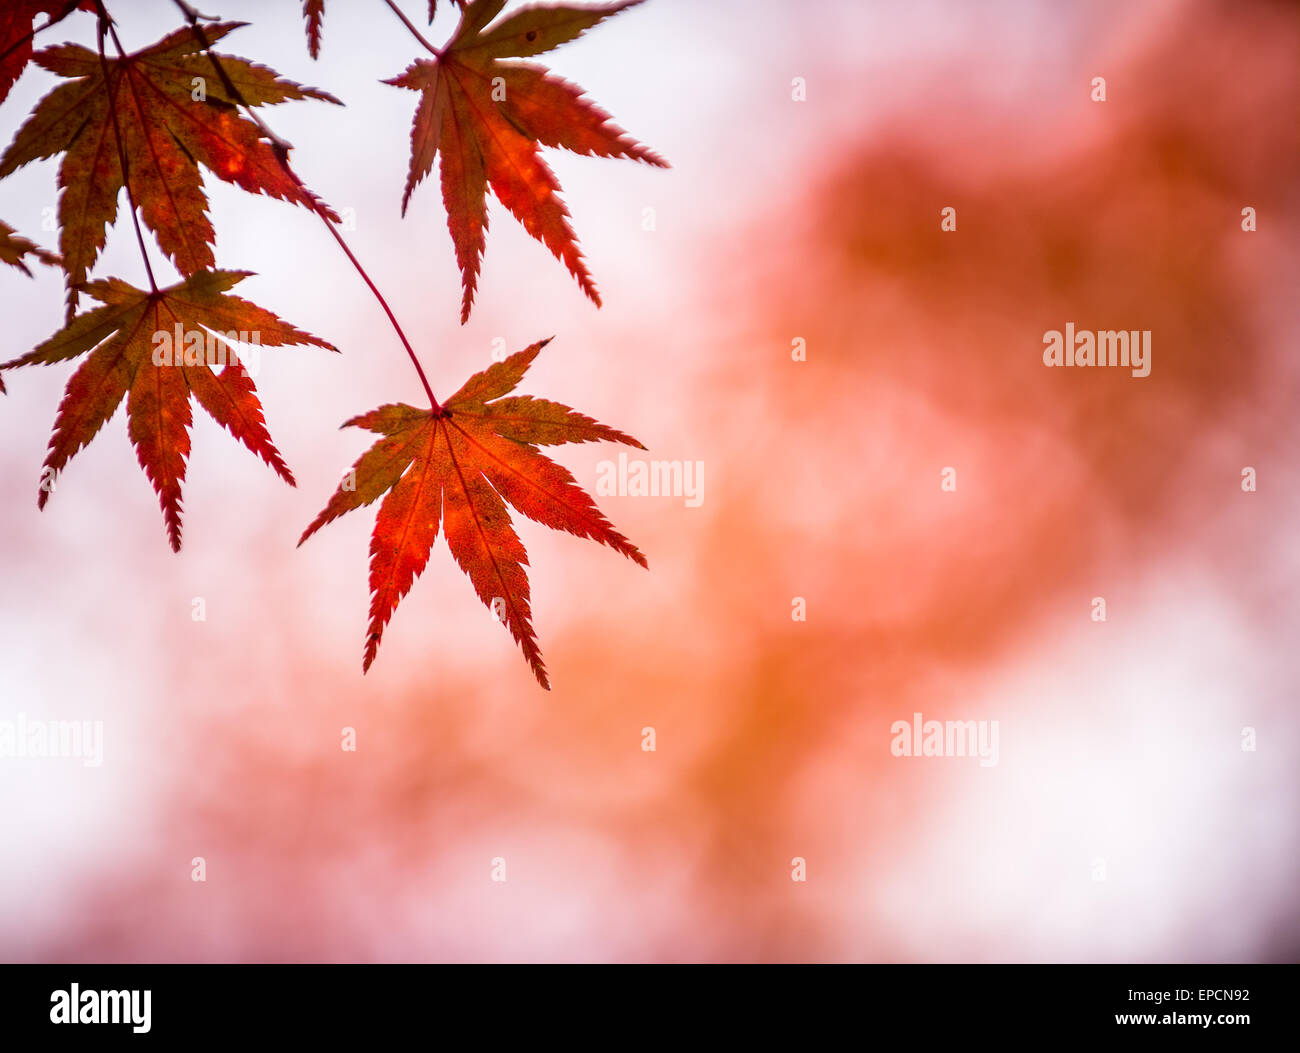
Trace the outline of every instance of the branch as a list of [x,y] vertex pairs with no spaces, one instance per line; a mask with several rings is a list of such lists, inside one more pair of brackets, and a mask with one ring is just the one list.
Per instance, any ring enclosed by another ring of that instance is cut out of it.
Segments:
[[211,47],[200,23],[202,19],[211,20],[211,16],[203,16],[184,0],[173,0],[182,12],[212,64],[225,92],[239,104],[271,144],[273,152],[284,172],[303,193],[316,215],[320,218],[381,306],[408,355],[419,377],[435,415],[441,415],[442,407],[436,398],[415,352],[387,301],[350,248],[316,195],[310,191],[290,166],[287,155],[292,146],[274,133],[254,110],[231,80]]
[[112,119],[123,183],[128,199],[132,221],[151,289],[154,294],[159,292],[143,236],[130,179],[128,160],[117,114],[116,95],[111,79],[104,46],[106,28],[111,35],[120,58],[125,58],[125,53],[102,0],[95,0],[99,18],[97,26],[98,53],[108,96],[108,107]]
[[387,5],[401,21],[415,38],[415,39],[438,59],[442,59],[442,52],[428,41],[409,20],[393,0],[384,0]]

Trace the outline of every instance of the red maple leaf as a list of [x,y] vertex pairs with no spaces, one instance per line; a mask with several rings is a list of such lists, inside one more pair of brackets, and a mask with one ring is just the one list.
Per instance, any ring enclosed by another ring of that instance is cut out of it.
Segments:
[[314,59],[319,57],[323,15],[324,15],[325,0],[304,0],[303,7],[303,16],[306,22],[309,55]]
[[48,15],[47,24],[59,22],[74,10],[95,11],[93,0],[6,0],[0,7],[0,103],[4,100],[30,59],[33,47],[32,42],[35,18],[42,14]]
[[384,498],[376,517],[370,550],[370,619],[362,671],[373,663],[387,622],[424,567],[441,528],[455,562],[466,572],[482,602],[505,623],[543,688],[550,686],[532,624],[526,552],[512,525],[506,505],[547,526],[606,544],[646,568],[646,558],[606,520],[569,472],[541,453],[538,446],[606,440],[645,449],[637,440],[558,403],[526,396],[504,397],[515,388],[546,341],[541,341],[471,377],[438,411],[391,403],[345,423],[383,436],[355,464],[323,510],[301,536],[300,545],[318,529],[347,512]]
[[[333,95],[280,78],[271,70],[233,56],[216,55],[237,94],[232,97],[192,29],[185,27],[125,58],[107,59],[79,45],[65,44],[36,53],[35,63],[69,79],[42,98],[0,161],[0,179],[32,161],[64,153],[59,172],[60,249],[69,280],[69,318],[76,306],[77,290],[104,246],[107,228],[116,218],[119,192],[128,184],[142,219],[183,276],[214,267],[212,227],[199,164],[244,189],[331,212],[297,182],[260,128],[239,112],[238,105],[258,106],[308,97],[338,103]],[[203,27],[210,44],[244,23],[220,23]]]
[[[255,386],[225,333],[250,334],[262,346],[312,344],[335,351],[328,343],[290,326],[272,313],[227,292],[250,272],[205,270],[167,288],[150,293],[114,278],[88,283],[83,290],[102,304],[81,314],[31,352],[0,366],[0,370],[35,364],[52,364],[90,353],[70,379],[58,411],[45,462],[38,503],[43,509],[53,488],[53,480],[79,450],[88,444],[126,398],[129,434],[140,463],[158,493],[172,549],[181,546],[181,491],[190,449],[191,397],[292,486],[295,480],[270,439]],[[157,354],[164,345],[159,335],[179,332],[186,336],[182,346],[169,345],[168,356]],[[210,363],[215,357],[223,367],[218,373]]]
[[558,147],[589,155],[632,158],[662,168],[668,163],[625,133],[576,86],[552,75],[541,64],[501,61],[540,54],[575,39],[600,21],[640,2],[633,0],[593,7],[528,5],[491,26],[506,0],[474,0],[466,6],[454,36],[432,60],[418,60],[387,83],[421,92],[411,133],[412,157],[401,207],[404,215],[413,190],[431,170],[435,156],[440,157],[442,193],[463,285],[462,323],[470,316],[487,227],[486,192],[488,187],[534,238],[546,245],[574,276],[582,290],[599,306],[601,300],[578,247],[556,177],[540,155],[540,146]]

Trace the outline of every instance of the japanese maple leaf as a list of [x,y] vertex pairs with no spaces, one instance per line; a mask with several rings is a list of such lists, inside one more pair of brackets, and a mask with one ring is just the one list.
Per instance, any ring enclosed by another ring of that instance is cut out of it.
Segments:
[[15,229],[0,220],[0,261],[19,269],[30,277],[31,272],[23,261],[23,257],[29,255],[47,265],[57,266],[61,263],[58,256],[43,249],[29,240],[16,234]]
[[24,70],[32,54],[32,41],[35,18],[43,14],[48,16],[47,25],[60,21],[75,9],[94,11],[94,0],[6,0],[0,7],[0,103],[6,98],[12,86]]
[[425,566],[440,526],[454,560],[468,575],[479,597],[508,628],[543,688],[550,686],[532,625],[526,552],[512,525],[506,505],[547,526],[606,544],[646,568],[646,558],[606,520],[569,472],[538,451],[539,446],[604,440],[645,449],[637,440],[558,403],[526,396],[504,397],[516,387],[546,341],[541,341],[473,376],[437,411],[392,403],[346,422],[383,436],[355,464],[323,510],[303,533],[299,546],[326,523],[383,497],[376,519],[370,549],[370,620],[362,671],[374,661],[386,623]]
[[[71,79],[42,98],[0,161],[0,179],[32,161],[64,153],[59,172],[60,249],[69,280],[69,318],[77,303],[77,290],[104,246],[107,226],[115,221],[119,192],[127,182],[145,225],[154,232],[162,249],[185,277],[214,266],[214,236],[199,164],[244,189],[316,208],[325,208],[296,181],[257,125],[239,113],[238,102],[254,106],[310,97],[336,103],[332,95],[282,79],[265,67],[225,55],[217,56],[239,98],[231,98],[196,34],[188,26],[125,58],[102,59],[98,53],[70,43],[38,51],[33,60],[45,69]],[[226,22],[203,27],[209,44],[244,24]],[[124,181],[117,134],[120,128],[128,172]]]
[[614,125],[609,114],[584,98],[583,89],[551,75],[543,65],[501,60],[538,55],[572,40],[602,20],[640,2],[635,0],[596,6],[526,6],[491,26],[506,0],[474,0],[465,7],[455,34],[434,60],[418,60],[387,83],[421,92],[412,130],[412,158],[402,203],[403,215],[414,189],[430,171],[435,157],[439,156],[443,198],[463,285],[462,322],[469,318],[487,229],[486,192],[488,185],[503,205],[564,264],[597,307],[601,300],[578,247],[556,176],[540,157],[540,146],[561,147],[582,154],[636,159],[661,168],[668,164]]
[[[242,339],[265,346],[312,344],[335,351],[331,344],[296,329],[269,312],[227,292],[251,272],[239,271],[203,271],[165,289],[147,293],[115,278],[88,283],[83,289],[102,305],[82,313],[31,352],[1,365],[0,369],[59,362],[90,353],[70,379],[58,411],[45,463],[38,505],[43,508],[53,488],[53,480],[79,450],[88,444],[126,398],[128,433],[140,463],[159,496],[171,547],[178,551],[181,544],[181,491],[190,449],[191,397],[292,486],[295,480],[269,437],[256,389],[228,340]],[[186,335],[170,364],[158,364],[164,344],[157,334],[179,333]],[[216,355],[187,344],[195,332],[218,351]],[[222,361],[219,373],[208,364],[212,357]]]
[[[314,59],[319,56],[322,27],[325,5],[325,0],[303,0],[303,16],[306,22],[309,55]],[[429,0],[429,11],[428,19],[431,24],[436,14],[437,0]],[[464,0],[454,0],[459,6],[464,7]]]
[[[22,258],[29,255],[38,260],[49,265],[57,266],[61,263],[57,256],[41,248],[31,241],[16,234],[13,228],[0,221],[0,261],[16,268],[31,277],[31,272]],[[0,379],[0,393],[4,393],[6,389],[2,376]]]
[[306,22],[309,55],[314,59],[318,58],[320,49],[321,31],[325,4],[325,0],[304,0],[303,7],[303,16]]

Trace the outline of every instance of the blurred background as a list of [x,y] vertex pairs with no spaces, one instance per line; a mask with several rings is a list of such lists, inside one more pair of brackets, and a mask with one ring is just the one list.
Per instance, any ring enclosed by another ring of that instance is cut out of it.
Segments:
[[[536,621],[555,690],[546,694],[440,542],[362,677],[370,510],[347,516],[295,551],[295,541],[368,440],[341,421],[384,402],[421,399],[418,381],[375,301],[311,214],[207,178],[220,265],[257,271],[237,291],[343,350],[267,349],[257,379],[272,434],[300,483],[291,490],[206,417],[196,415],[181,555],[168,551],[160,511],[117,416],[72,463],[43,513],[34,498],[67,365],[9,373],[0,407],[0,719],[102,720],[105,761],[0,757],[0,958],[22,961],[709,961],[1293,961],[1300,952],[1296,629],[1300,629],[1296,303],[1300,258],[1300,7],[1282,2],[652,0],[544,58],[674,166],[669,171],[548,151],[606,306],[601,311],[494,200],[475,313],[458,325],[459,282],[436,179],[399,215],[416,95],[381,84],[420,52],[384,3],[329,0],[319,63],[309,60],[296,1],[212,0],[206,13],[251,21],[220,46],[343,99],[263,109],[308,184],[356,222],[347,237],[405,324],[440,397],[506,350],[555,334],[520,390],[563,401],[643,440],[653,459],[703,461],[704,498],[599,497],[601,508],[649,557],[649,574],[607,550],[525,521]],[[1044,369],[1043,333],[1072,321],[1081,329],[1151,329],[1153,371]],[[0,272],[3,359],[22,354],[62,325],[60,275]],[[891,755],[892,723],[925,719],[999,721],[999,763]],[[57,161],[0,182],[0,219],[52,249]],[[149,44],[180,24],[166,0],[110,3],[128,50]],[[56,78],[30,66],[0,110],[5,142]],[[144,280],[125,207],[95,273]],[[565,447],[555,454],[591,492],[611,447]],[[94,18],[77,14],[37,41],[94,43]],[[429,33],[444,41],[457,16],[444,12]]]

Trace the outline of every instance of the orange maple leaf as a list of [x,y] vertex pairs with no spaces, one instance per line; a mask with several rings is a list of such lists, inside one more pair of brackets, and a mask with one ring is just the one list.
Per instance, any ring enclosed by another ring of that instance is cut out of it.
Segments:
[[488,185],[504,206],[569,269],[582,289],[599,307],[601,300],[578,247],[556,176],[541,158],[539,146],[561,147],[585,155],[632,158],[662,168],[668,163],[614,125],[609,114],[584,98],[584,90],[552,75],[541,64],[501,61],[540,54],[572,40],[606,18],[640,2],[633,0],[593,7],[561,6],[526,6],[491,26],[506,0],[474,0],[465,7],[456,32],[433,60],[418,60],[386,83],[422,92],[413,123],[411,165],[401,205],[404,215],[413,190],[431,170],[435,156],[439,156],[443,198],[463,285],[462,323],[470,316],[487,227],[486,192]]
[[[146,226],[155,233],[159,245],[185,277],[214,266],[214,234],[198,163],[241,188],[333,213],[296,182],[259,126],[239,113],[239,103],[255,106],[311,97],[338,104],[333,95],[280,78],[274,71],[233,56],[217,55],[239,97],[231,98],[197,36],[188,26],[125,58],[107,59],[79,45],[63,44],[36,53],[35,63],[68,79],[41,100],[0,161],[0,179],[31,161],[65,153],[59,172],[60,249],[69,280],[69,319],[77,303],[77,290],[104,246],[107,227],[116,220],[119,191],[127,184]],[[245,23],[225,22],[203,27],[208,43],[214,42]],[[124,180],[120,157],[125,153],[127,174]]]
[[[29,240],[16,234],[15,229],[0,221],[0,261],[16,268],[31,277],[32,273],[22,258],[29,255],[35,259],[52,266],[58,266],[61,262],[58,256],[41,248]],[[6,393],[6,386],[0,376],[0,393]]]
[[[89,443],[126,397],[129,435],[139,461],[158,494],[172,548],[178,551],[181,544],[181,490],[190,449],[191,397],[292,486],[294,478],[271,441],[255,386],[229,340],[253,338],[261,346],[312,344],[335,351],[331,344],[292,327],[273,314],[227,292],[251,272],[239,271],[202,271],[168,288],[148,293],[114,278],[88,283],[83,290],[103,305],[84,312],[28,354],[0,365],[0,370],[69,360],[90,353],[69,381],[57,415],[44,466],[38,505],[43,508],[53,488],[53,480],[79,450]],[[172,346],[170,336],[183,334],[182,346]],[[164,341],[158,334],[167,334],[169,352],[161,355]],[[219,373],[212,368],[214,357],[223,367]]]
[[57,255],[49,252],[27,239],[16,234],[15,229],[0,220],[0,262],[16,267],[30,277],[32,273],[23,261],[23,257],[29,255],[47,265],[58,266],[61,261]]
[[543,688],[550,686],[532,625],[526,552],[512,525],[506,503],[536,522],[608,545],[645,568],[648,562],[638,549],[612,527],[569,472],[539,452],[538,446],[608,440],[644,449],[637,440],[558,403],[526,396],[503,397],[515,388],[543,346],[545,339],[471,377],[438,411],[391,403],[346,422],[384,436],[359,458],[323,510],[303,533],[299,545],[332,520],[384,497],[376,517],[370,550],[370,619],[362,671],[374,661],[386,623],[425,566],[441,526],[453,558],[468,575],[480,599],[508,628]]

